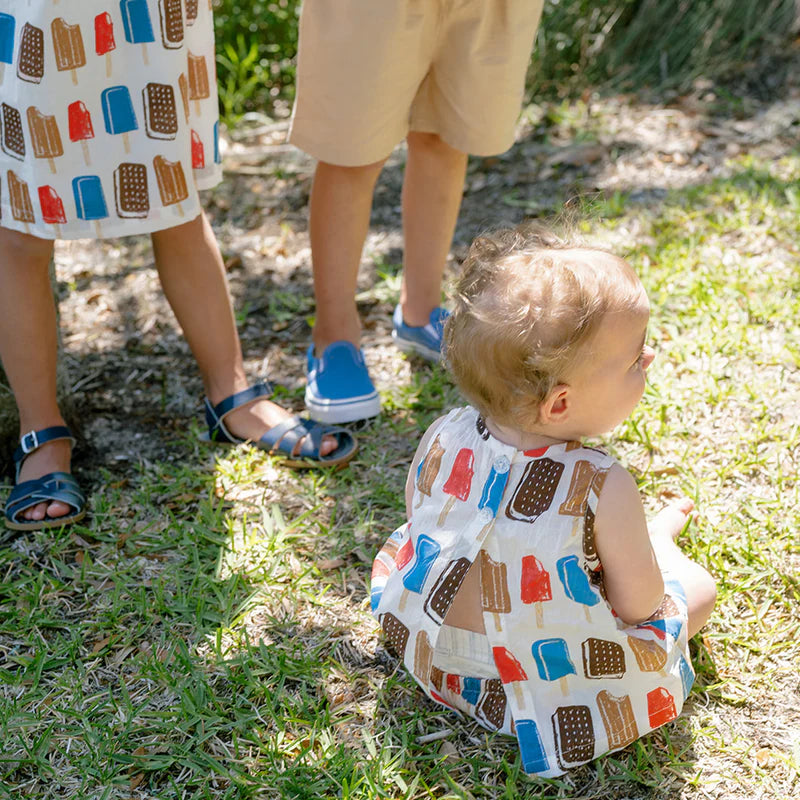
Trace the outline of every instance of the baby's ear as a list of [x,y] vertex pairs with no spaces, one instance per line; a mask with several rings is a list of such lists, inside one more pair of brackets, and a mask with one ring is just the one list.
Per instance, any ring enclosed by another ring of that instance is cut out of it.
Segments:
[[570,402],[570,387],[565,384],[558,384],[553,388],[539,407],[540,418],[541,424],[556,425],[563,424],[568,419]]

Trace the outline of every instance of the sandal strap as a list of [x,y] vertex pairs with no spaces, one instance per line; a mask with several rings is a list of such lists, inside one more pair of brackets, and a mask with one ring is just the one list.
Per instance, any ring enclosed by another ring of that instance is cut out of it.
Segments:
[[16,471],[16,480],[18,480],[21,467],[26,457],[48,442],[64,439],[69,439],[74,446],[76,440],[68,427],[59,425],[38,430],[32,430],[22,436],[19,443],[12,456]]
[[13,522],[18,522],[18,515],[31,507],[43,502],[60,502],[71,507],[75,513],[79,512],[85,507],[86,497],[74,477],[70,473],[60,472],[52,472],[40,478],[22,482],[14,487],[9,496],[5,510],[5,517]]
[[[261,437],[260,442],[270,445],[270,452],[280,451],[290,457],[296,457],[314,459],[324,463],[326,459],[332,459],[339,451],[343,445],[342,436],[352,439],[352,434],[344,428],[329,425],[306,418],[293,416],[272,428]],[[338,446],[334,451],[326,456],[321,456],[320,449],[323,437],[329,435],[336,437]],[[304,440],[299,451],[295,453],[296,446],[300,440]]]
[[240,443],[241,440],[228,432],[223,423],[223,418],[230,412],[261,397],[271,397],[273,393],[272,385],[268,382],[262,382],[229,396],[213,407],[206,396],[205,401],[205,413],[209,434],[209,438],[213,441],[221,441],[231,443]]

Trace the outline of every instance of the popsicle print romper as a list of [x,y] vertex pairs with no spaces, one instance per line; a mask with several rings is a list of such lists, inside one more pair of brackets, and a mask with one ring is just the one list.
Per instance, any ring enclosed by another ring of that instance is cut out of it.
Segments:
[[150,233],[190,221],[202,211],[197,191],[215,185],[220,178],[213,22],[210,0],[90,0],[56,3],[51,0],[0,0],[0,225],[40,237],[69,239]]
[[[645,624],[624,625],[604,598],[602,568],[594,546],[594,517],[606,474],[615,460],[603,452],[573,442],[522,452],[491,437],[477,411],[469,407],[451,412],[437,430],[416,475],[411,520],[391,535],[372,565],[372,607],[383,628],[386,640],[431,699],[469,714],[486,727],[517,736],[525,771],[551,777],[626,745],[677,716],[695,678],[688,656],[686,599],[681,583],[665,573],[666,593],[659,609]],[[469,633],[470,639],[482,639],[486,658],[475,658],[474,669],[455,670],[441,642],[453,640],[453,628],[441,625],[460,584],[475,559],[480,563],[481,596],[486,637]]]

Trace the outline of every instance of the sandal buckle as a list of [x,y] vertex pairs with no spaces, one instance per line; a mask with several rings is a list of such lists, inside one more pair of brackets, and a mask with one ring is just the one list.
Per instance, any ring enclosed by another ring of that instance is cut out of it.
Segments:
[[28,433],[23,435],[20,441],[20,446],[24,454],[27,455],[35,451],[39,447],[39,443],[36,431],[33,430]]

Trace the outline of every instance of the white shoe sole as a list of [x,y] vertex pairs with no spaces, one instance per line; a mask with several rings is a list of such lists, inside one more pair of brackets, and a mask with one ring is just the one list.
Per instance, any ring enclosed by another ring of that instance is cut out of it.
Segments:
[[316,421],[331,424],[337,424],[353,422],[378,416],[381,411],[380,397],[376,394],[336,401],[316,396],[307,388],[305,394],[305,404],[311,418]]
[[432,362],[438,362],[442,360],[442,355],[440,351],[433,350],[423,345],[402,338],[398,336],[396,330],[392,330],[392,338],[396,347],[403,352],[416,354],[425,359]]

